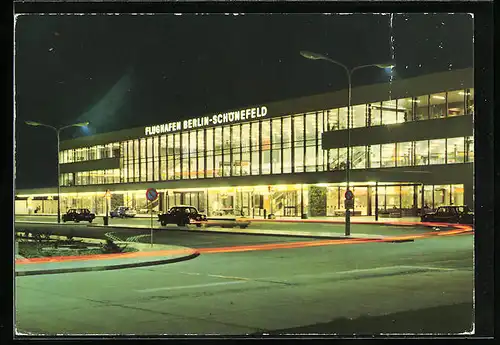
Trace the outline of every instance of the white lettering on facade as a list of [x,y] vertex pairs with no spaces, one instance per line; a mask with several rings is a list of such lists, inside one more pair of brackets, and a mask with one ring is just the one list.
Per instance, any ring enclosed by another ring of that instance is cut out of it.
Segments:
[[201,117],[180,121],[173,122],[152,126],[147,126],[143,129],[146,136],[155,135],[170,132],[178,131],[184,129],[190,129],[203,127],[212,124],[222,124],[243,121],[263,117],[268,114],[268,110],[266,106],[260,106],[262,107],[244,109],[223,113],[216,114],[211,117],[207,116]]

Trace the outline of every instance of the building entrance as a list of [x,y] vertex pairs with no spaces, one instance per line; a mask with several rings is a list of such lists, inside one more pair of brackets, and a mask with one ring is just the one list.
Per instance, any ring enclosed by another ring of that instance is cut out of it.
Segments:
[[206,206],[205,193],[202,191],[197,191],[195,192],[174,192],[173,197],[169,198],[169,203],[167,208],[173,207],[175,205],[188,205],[193,206],[197,208],[199,212],[206,212]]

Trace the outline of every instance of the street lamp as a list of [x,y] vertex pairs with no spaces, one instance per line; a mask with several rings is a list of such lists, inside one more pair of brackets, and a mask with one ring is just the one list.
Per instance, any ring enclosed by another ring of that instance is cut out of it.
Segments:
[[[350,122],[351,100],[351,94],[352,86],[351,81],[353,72],[360,69],[368,67],[377,67],[382,69],[389,68],[394,69],[395,65],[390,63],[388,64],[374,64],[362,65],[354,67],[350,69],[343,64],[328,57],[321,54],[316,53],[307,51],[300,51],[300,54],[304,57],[311,60],[325,60],[340,66],[345,70],[348,80],[348,102],[347,125],[347,146],[346,169],[346,182],[347,186],[346,191],[349,191],[350,185]],[[350,235],[350,209],[346,207],[345,222],[345,235],[348,236]]]
[[40,126],[47,127],[52,129],[56,132],[57,138],[57,188],[58,202],[57,219],[58,224],[61,222],[60,199],[60,164],[59,160],[60,144],[60,134],[61,130],[71,127],[82,127],[87,126],[90,122],[85,122],[73,124],[65,126],[58,128],[48,125],[33,121],[25,121],[26,124],[32,126]]

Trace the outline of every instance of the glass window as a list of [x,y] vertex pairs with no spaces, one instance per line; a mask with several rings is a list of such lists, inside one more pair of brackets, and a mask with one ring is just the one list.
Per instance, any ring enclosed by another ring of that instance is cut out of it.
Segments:
[[372,145],[368,147],[370,160],[369,168],[380,168],[381,162],[381,145]]
[[308,146],[306,147],[305,166],[306,172],[315,172],[316,170],[316,146]]
[[368,106],[368,121],[370,126],[377,126],[382,124],[381,111],[381,103],[379,102],[377,103],[373,103]]
[[100,149],[98,152],[97,148],[99,147],[94,146],[89,148],[88,155],[89,160],[94,160],[98,159],[105,158],[100,156]]
[[291,128],[291,118],[289,117],[285,117],[287,118],[283,118],[283,141],[284,147],[291,147],[290,145],[292,141]]
[[429,163],[429,142],[428,140],[424,140],[422,141],[416,141],[415,144],[415,164],[418,165],[428,165]]
[[117,142],[112,144],[112,157],[113,157],[117,158],[122,156],[121,152],[120,143]]
[[283,158],[282,156],[283,162],[283,173],[291,173],[292,171],[292,152],[290,147],[284,147],[283,150]]
[[127,141],[127,159],[128,159],[127,163],[128,165],[127,182],[133,182],[134,180],[134,166],[133,149],[134,149],[132,140]]
[[146,156],[146,139],[140,139],[140,181],[146,181],[147,177],[147,173]]
[[401,193],[401,208],[404,210],[409,210],[413,209],[414,201],[414,190],[413,186],[402,186],[400,187]]
[[366,106],[367,105],[364,104],[360,105],[356,105],[352,107],[352,124],[351,128],[365,127],[366,125]]
[[446,116],[446,94],[444,91],[443,93],[439,93],[431,95],[430,100],[430,118],[432,119],[437,118],[441,118]]
[[327,169],[330,170],[337,170],[338,168],[338,149],[329,149],[328,152],[328,165]]
[[232,155],[233,153],[232,162],[232,175],[236,176],[240,176],[241,174],[241,157],[240,153],[241,143],[241,137],[240,132],[241,126],[239,125],[233,125],[232,128],[231,141],[232,139]]
[[450,185],[435,185],[434,188],[434,208],[436,208],[440,206],[448,205],[450,202]]
[[339,116],[338,114],[339,120],[339,125],[338,129],[346,129],[347,127],[347,107],[345,107],[339,109]]
[[258,148],[259,142],[259,123],[257,122],[252,122],[251,125],[251,133],[250,137],[252,150]]
[[206,178],[210,178],[214,176],[214,167],[213,156],[214,152],[213,139],[213,130],[213,128],[206,129],[206,141],[205,139],[206,146],[206,166],[205,168],[206,172]]
[[327,110],[326,114],[328,121],[328,129],[329,131],[338,130],[339,128],[339,110],[337,109],[330,109],[332,110]]
[[197,145],[198,167],[198,178],[204,178],[205,169],[204,162],[204,158],[206,154],[205,143],[204,130],[198,130],[197,137]]
[[82,177],[81,172],[76,172],[75,175],[75,185],[81,185],[82,183]]
[[395,154],[396,146],[395,142],[390,144],[382,144],[381,147],[381,167],[394,167],[395,165]]
[[174,144],[173,148],[174,154],[174,179],[181,179],[181,138],[180,133],[173,134],[174,138]]
[[415,99],[414,98],[415,108],[415,120],[425,120],[429,119],[429,96],[427,95],[423,95],[425,96],[420,96]]
[[472,88],[468,90],[467,89],[465,96],[466,96],[467,114],[474,114],[474,89]]
[[466,137],[465,140],[465,146],[466,158],[466,162],[473,162],[474,160],[474,138],[472,137]]
[[262,133],[261,138],[261,148],[263,151],[266,150],[270,150],[270,121],[268,120],[266,121],[262,121],[261,128]]
[[189,143],[190,145],[189,136],[189,132],[186,132],[182,133],[182,148],[181,155],[188,155],[189,153]]
[[168,135],[167,138],[167,179],[169,180],[173,180],[175,175],[174,172],[174,136],[172,135]]
[[411,121],[413,120],[412,109],[413,103],[413,99],[411,98],[405,98],[401,99],[398,99],[397,104],[398,109],[397,122],[400,123]]
[[314,113],[307,113],[305,119],[305,126],[306,132],[305,136],[306,144],[309,142],[313,143],[314,146],[315,144],[317,133],[317,127],[316,114]]
[[182,155],[181,172],[181,179],[189,179],[190,168],[189,163],[190,163],[189,159],[189,155],[190,154],[186,153]]
[[261,142],[262,165],[261,169],[263,174],[270,174],[271,166],[270,167],[271,162],[270,151],[271,147],[270,138],[270,120],[265,120],[267,121],[262,121],[261,126],[262,135],[261,136],[262,141]]
[[390,101],[386,101],[382,102],[382,124],[385,125],[393,124],[398,123],[398,114],[397,109],[396,100],[392,100]]
[[148,138],[147,139],[147,146],[146,144],[147,152],[147,159],[148,161],[152,160],[153,154],[153,139],[154,138],[150,137]]
[[166,135],[164,135],[160,137],[160,157],[161,155],[160,162],[160,178],[162,181],[167,180],[167,142]]
[[397,143],[397,157],[396,166],[408,166],[412,165],[412,142],[400,142],[402,143]]
[[241,146],[241,140],[240,129],[241,125],[237,124],[239,125],[235,125],[231,126],[231,147],[233,151],[239,151],[239,149]]
[[137,139],[133,141],[134,143],[134,180],[135,182],[139,182],[140,180],[140,173],[139,175],[140,167],[140,162],[139,158],[140,154],[139,147],[139,140]]
[[224,152],[229,152],[229,151],[231,147],[231,126],[225,126],[222,128],[223,142],[223,148]]
[[248,148],[250,145],[250,124],[247,123],[242,125],[241,134],[241,146],[244,147]]
[[241,172],[242,176],[246,176],[250,175],[250,152],[248,148],[246,148],[242,154],[241,163]]
[[451,204],[456,205],[464,205],[464,198],[463,191],[464,193],[464,188],[463,184],[459,184],[455,185],[451,185]]
[[[275,119],[273,120],[272,121],[272,134],[271,132],[272,138],[272,149],[280,149],[281,147],[281,119]],[[273,160],[274,162],[274,157]]]
[[297,115],[293,117],[294,135],[294,139],[293,137],[294,142],[302,142],[304,139],[304,126],[303,115]]
[[365,169],[366,167],[366,157],[365,146],[357,146],[355,147],[351,147],[351,156],[350,161],[351,159],[351,165],[352,169]]
[[429,145],[430,164],[445,164],[446,143],[445,139],[438,139],[436,140],[430,140]]
[[190,131],[189,134],[189,148],[190,156],[195,157],[197,153],[197,131]]
[[458,90],[456,91],[452,91],[448,92],[447,96],[448,98],[448,116],[453,116],[464,115],[465,113],[465,94],[464,90]]
[[294,151],[294,172],[303,172],[304,170],[304,151],[303,146],[298,146],[297,148],[297,142]]
[[465,139],[464,137],[461,137],[457,138],[448,138],[447,141],[447,162],[448,164],[459,163],[464,163],[465,161]]

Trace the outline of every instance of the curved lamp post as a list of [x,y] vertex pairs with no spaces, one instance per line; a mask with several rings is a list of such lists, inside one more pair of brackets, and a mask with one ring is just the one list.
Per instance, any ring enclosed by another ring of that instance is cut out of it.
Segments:
[[[351,96],[352,86],[351,81],[353,72],[360,69],[368,67],[377,67],[382,69],[389,68],[394,69],[395,65],[390,63],[388,64],[370,64],[357,66],[350,69],[343,64],[328,57],[321,54],[316,53],[307,51],[300,51],[300,54],[304,57],[311,60],[325,60],[335,64],[341,67],[345,70],[347,76],[348,82],[348,101],[347,124],[347,147],[346,170],[346,182],[347,186],[346,190],[349,191],[350,185],[350,122],[351,100]],[[345,221],[345,235],[348,236],[350,235],[350,209],[346,208]]]
[[59,160],[60,144],[60,132],[64,129],[72,127],[82,127],[87,126],[90,122],[85,122],[73,124],[65,126],[58,128],[52,126],[37,122],[33,121],[25,121],[26,124],[32,126],[41,126],[50,128],[56,132],[57,138],[57,187],[58,203],[57,218],[57,222],[60,223],[61,221],[60,198],[60,164]]

